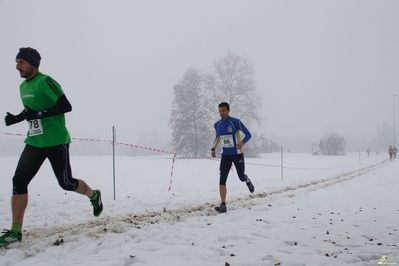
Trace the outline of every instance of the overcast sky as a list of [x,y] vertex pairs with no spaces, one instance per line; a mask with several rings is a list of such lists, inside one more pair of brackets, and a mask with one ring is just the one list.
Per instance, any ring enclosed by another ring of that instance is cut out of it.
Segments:
[[[37,49],[42,57],[40,71],[51,76],[61,84],[73,107],[73,112],[67,115],[67,125],[73,137],[89,137],[110,139],[112,126],[116,126],[118,140],[138,144],[146,138],[146,143],[156,142],[158,138],[169,141],[171,131],[168,125],[174,86],[181,80],[185,71],[192,67],[208,73],[214,60],[231,52],[248,57],[254,63],[257,92],[264,98],[262,113],[264,120],[260,131],[270,135],[310,135],[318,138],[330,130],[340,134],[372,139],[378,126],[385,122],[392,127],[394,94],[399,109],[399,0],[372,1],[368,0],[292,1],[192,1],[188,0],[146,1],[95,0],[90,1],[52,0],[29,1],[0,0],[0,25],[1,47],[0,58],[1,84],[0,97],[2,115],[7,112],[18,113],[22,110],[19,94],[19,84],[23,82],[15,68],[15,57],[19,48],[29,46]],[[0,122],[0,132],[24,133],[28,127],[24,122],[9,128]]]

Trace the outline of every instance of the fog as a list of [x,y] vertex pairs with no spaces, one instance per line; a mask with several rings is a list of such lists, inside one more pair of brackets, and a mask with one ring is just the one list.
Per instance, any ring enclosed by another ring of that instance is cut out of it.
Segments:
[[[15,68],[15,57],[20,47],[35,47],[42,56],[40,71],[51,76],[61,84],[74,109],[67,116],[67,125],[72,137],[112,138],[112,125],[116,128],[118,140],[155,147],[171,141],[171,130],[168,123],[173,95],[173,86],[181,80],[185,71],[190,67],[209,72],[214,61],[230,52],[245,56],[254,63],[257,92],[263,97],[262,127],[250,129],[276,139],[290,138],[300,136],[310,142],[317,142],[320,137],[332,131],[351,139],[370,141],[374,138],[377,127],[383,123],[393,126],[394,104],[399,98],[392,96],[399,93],[399,2],[395,0],[375,1],[366,0],[358,1],[335,0],[325,1],[179,1],[106,1],[102,0],[82,1],[54,1],[2,0],[0,4],[0,25],[1,45],[0,60],[1,82],[1,113],[18,113],[23,109],[19,96],[19,84],[23,82]],[[27,127],[25,123],[7,127],[0,122],[0,132],[24,133]]]

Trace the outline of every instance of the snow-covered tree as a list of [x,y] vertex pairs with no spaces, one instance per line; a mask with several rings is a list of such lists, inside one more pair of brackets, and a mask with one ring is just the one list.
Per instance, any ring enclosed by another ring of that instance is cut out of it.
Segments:
[[212,127],[209,119],[209,115],[204,108],[204,90],[203,86],[204,80],[203,76],[200,71],[190,67],[185,73],[182,80],[174,86],[174,98],[172,104],[172,109],[169,124],[172,130],[172,134],[173,144],[177,152],[189,155],[201,156],[209,153],[209,148],[212,141],[210,137],[214,135],[211,133]]
[[251,63],[247,57],[232,53],[229,52],[226,56],[220,58],[214,62],[212,72],[206,76],[205,80],[206,98],[206,108],[214,115],[214,119],[219,118],[217,105],[221,102],[227,102],[230,104],[232,116],[237,116],[248,126],[255,122],[259,125],[261,124],[261,119],[260,110],[262,106],[262,99],[256,92],[254,77],[255,70],[253,63]]
[[323,155],[344,155],[345,153],[345,139],[337,134],[335,133],[331,133],[331,134],[327,136],[320,140],[320,142],[319,146],[320,150]]

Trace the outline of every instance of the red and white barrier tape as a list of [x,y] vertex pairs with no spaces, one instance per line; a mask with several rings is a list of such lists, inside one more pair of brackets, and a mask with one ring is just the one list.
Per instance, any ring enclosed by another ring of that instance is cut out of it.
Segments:
[[[169,154],[173,154],[172,168],[171,177],[173,174],[173,165],[175,161],[177,156],[188,158],[202,159],[219,161],[221,160],[217,158],[207,157],[201,157],[192,155],[184,154],[179,154],[175,152],[168,151],[159,149],[136,145],[122,142],[116,142],[116,144],[135,148],[144,150],[157,152]],[[346,165],[333,167],[323,168],[308,168],[292,167],[282,166],[286,169],[305,170],[320,170],[333,169],[342,167],[350,165],[359,162],[355,161]],[[74,140],[86,141],[99,142],[106,142],[112,144],[112,140],[106,140],[90,138],[71,138]],[[246,162],[247,165],[251,165],[269,167],[281,167],[281,165],[259,164]],[[0,135],[19,136],[25,136],[24,134],[10,133],[6,133],[0,132]],[[171,187],[170,185],[169,191]]]

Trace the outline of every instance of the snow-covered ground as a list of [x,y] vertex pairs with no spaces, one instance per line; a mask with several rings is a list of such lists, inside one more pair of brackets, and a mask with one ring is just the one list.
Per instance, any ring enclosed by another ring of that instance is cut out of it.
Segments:
[[[86,197],[60,189],[47,161],[29,186],[30,197],[23,228],[23,241],[0,249],[0,265],[102,265],[106,266],[143,265],[197,265],[224,266],[281,265],[285,266],[314,265],[373,265],[399,263],[399,204],[399,159],[390,161],[386,153],[371,156],[355,153],[344,156],[315,156],[308,154],[285,153],[283,161],[285,169],[280,169],[281,154],[263,154],[260,158],[246,158],[248,174],[254,183],[256,191],[251,195],[245,185],[239,181],[233,168],[227,182],[228,193],[227,197],[228,213],[218,215],[213,208],[219,204],[217,160],[177,158],[174,164],[171,188],[169,192],[173,155],[156,155],[149,157],[116,157],[115,201],[113,183],[112,156],[72,156],[71,161],[74,177],[84,179],[93,189],[101,188],[105,210],[99,218],[92,216],[91,205]],[[11,179],[19,157],[0,157],[0,167],[2,171],[2,184],[0,188],[0,210],[2,217],[0,228],[9,229],[11,224],[10,200],[11,194]]]

